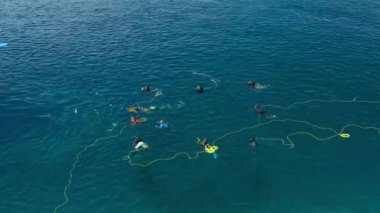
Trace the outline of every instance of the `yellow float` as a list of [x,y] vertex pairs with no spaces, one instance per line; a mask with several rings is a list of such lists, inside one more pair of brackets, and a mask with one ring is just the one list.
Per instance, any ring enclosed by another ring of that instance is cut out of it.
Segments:
[[218,146],[208,146],[210,147],[205,147],[205,151],[210,154],[211,154],[215,153],[218,149]]

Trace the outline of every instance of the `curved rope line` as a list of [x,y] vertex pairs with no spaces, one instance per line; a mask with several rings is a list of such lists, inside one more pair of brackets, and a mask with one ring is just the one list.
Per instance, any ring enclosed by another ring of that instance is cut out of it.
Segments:
[[125,125],[120,131],[118,134],[112,135],[107,137],[101,138],[96,139],[93,143],[86,145],[76,154],[75,159],[75,160],[72,165],[70,170],[69,171],[69,177],[67,183],[64,188],[63,194],[65,199],[64,200],[63,202],[58,205],[54,208],[53,213],[56,213],[59,209],[67,204],[69,200],[69,198],[67,194],[67,192],[72,183],[73,173],[75,170],[78,163],[80,159],[80,156],[90,148],[96,146],[97,143],[101,141],[106,141],[112,138],[114,138],[118,137],[123,134],[124,131],[128,125]]
[[173,155],[173,156],[165,158],[158,158],[144,164],[140,163],[133,163],[132,160],[132,154],[138,152],[137,150],[132,150],[132,151],[128,153],[129,154],[125,156],[124,155],[123,160],[129,161],[128,162],[131,166],[135,166],[146,167],[151,165],[157,162],[162,161],[168,161],[173,160],[176,158],[180,155],[186,155],[189,160],[193,160],[199,158],[199,155],[202,153],[207,153],[204,151],[200,151],[196,152],[194,157],[192,157],[190,153],[186,152],[178,152]]
[[361,100],[356,100],[355,98],[352,100],[330,100],[312,99],[307,101],[297,102],[294,103],[287,106],[272,105],[270,104],[260,105],[263,107],[268,107],[277,108],[285,110],[288,110],[297,105],[301,105],[314,102],[323,103],[361,103],[376,104],[380,104],[380,101]]
[[[241,128],[237,130],[229,132],[215,139],[212,144],[215,145],[219,141],[231,135],[236,134],[242,132],[246,130],[253,129],[264,126],[268,125],[274,122],[291,122],[302,123],[315,128],[319,129],[332,131],[333,135],[326,138],[320,138],[310,133],[306,132],[294,132],[286,136],[287,142],[283,139],[279,138],[265,138],[259,137],[256,139],[265,140],[274,140],[281,141],[284,146],[288,146],[290,148],[294,148],[294,143],[291,137],[298,135],[307,135],[319,141],[326,141],[341,135],[346,129],[352,127],[356,127],[362,129],[371,129],[376,130],[380,135],[380,128],[371,126],[362,126],[355,124],[350,124],[343,126],[339,132],[332,128],[328,127],[319,126],[306,121],[301,120],[287,119],[281,120],[272,120],[262,123],[246,127]],[[75,159],[69,172],[69,177],[66,185],[65,185],[63,193],[65,200],[54,208],[53,213],[55,213],[69,202],[68,190],[72,183],[73,174],[80,160],[80,156],[90,148],[96,146],[98,142],[102,141],[106,141],[112,138],[116,138],[123,134],[124,131],[128,125],[127,125],[122,128],[118,134],[113,135],[106,137],[97,139],[92,143],[85,146],[76,154]],[[196,152],[194,156],[187,152],[176,152],[173,156],[165,158],[158,158],[146,163],[136,163],[132,162],[132,154],[137,152],[137,150],[132,150],[127,155],[123,157],[123,160],[127,160],[130,165],[135,166],[146,167],[160,161],[168,161],[176,159],[179,155],[185,155],[189,160],[193,160],[199,158],[200,154],[205,153],[205,151]],[[291,108],[297,105],[305,104],[313,102],[328,103],[359,103],[380,104],[380,101],[372,101],[358,100],[354,99],[350,101],[346,100],[327,100],[313,99],[308,101],[298,102],[294,103],[285,107],[281,106],[271,105],[261,105],[261,106],[277,108],[286,110]],[[213,78],[210,76],[205,74],[193,72],[193,74],[201,75]],[[148,101],[149,102],[154,101],[155,97]]]

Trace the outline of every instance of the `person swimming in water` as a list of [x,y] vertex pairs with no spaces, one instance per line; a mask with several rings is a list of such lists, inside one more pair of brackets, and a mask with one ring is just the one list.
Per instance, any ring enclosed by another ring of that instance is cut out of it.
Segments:
[[255,105],[254,108],[257,114],[258,112],[259,116],[262,116],[268,119],[271,119],[276,118],[276,115],[270,113],[266,111],[259,105]]
[[250,144],[249,142],[249,145],[255,149],[256,148],[258,144],[257,143],[256,138],[252,137],[249,139]]
[[160,90],[157,90],[155,93],[154,97],[162,96],[163,94],[164,93]]
[[160,129],[167,129],[169,126],[169,124],[163,120],[160,120],[160,121],[156,123],[156,127]]
[[150,87],[147,85],[146,85],[142,87],[141,90],[146,93],[150,92]]
[[128,107],[127,110],[128,112],[132,113],[136,113],[149,112],[149,108],[142,107],[136,106],[130,106],[132,107]]
[[256,89],[259,90],[266,89],[267,87],[266,85],[262,85],[252,80],[250,80],[247,82],[247,86],[252,89]]
[[198,93],[203,93],[204,92],[204,88],[200,85],[198,85],[195,87],[195,91]]
[[202,140],[199,138],[197,138],[197,143],[201,145],[206,149],[210,148],[209,141],[207,138],[205,138]]
[[256,83],[252,80],[249,80],[247,84],[249,86],[247,87],[254,88],[255,88]]
[[142,122],[142,121],[139,117],[131,115],[130,118],[130,122],[132,125],[141,124]]
[[134,143],[135,145],[135,149],[138,150],[141,148],[145,149],[149,147],[147,143],[146,145],[145,141],[144,143],[141,137],[135,137]]

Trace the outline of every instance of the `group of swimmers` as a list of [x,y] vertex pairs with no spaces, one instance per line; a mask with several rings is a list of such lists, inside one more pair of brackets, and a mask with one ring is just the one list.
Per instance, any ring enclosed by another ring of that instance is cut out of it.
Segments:
[[[135,149],[140,150],[138,149],[142,148],[144,149],[149,147],[147,143],[145,143],[141,137],[135,137],[134,141],[135,147]],[[201,138],[197,138],[197,143],[201,145],[202,145],[205,150],[210,148],[209,140],[206,138],[205,138],[202,140],[199,139]],[[256,138],[252,137],[249,140],[249,145],[254,148],[256,148],[258,145]]]
[[[197,138],[197,143],[201,145],[202,145],[205,150],[210,148],[211,146],[210,147],[209,140],[206,138],[205,138],[202,140],[199,139],[201,138]],[[256,138],[252,137],[249,140],[249,144],[252,148],[256,148],[258,145]]]
[[[276,117],[275,115],[270,113],[266,111],[259,105],[255,105],[254,108],[255,112],[260,116],[264,117],[268,119],[272,119]],[[147,143],[145,143],[141,137],[135,137],[134,142],[135,148],[136,150],[148,148],[149,147]],[[135,125],[140,124],[146,121],[146,118],[141,118],[137,116],[131,115],[130,120],[130,124]],[[247,87],[254,89],[261,89],[264,87],[252,80],[247,81]],[[203,146],[204,149],[206,150],[210,148],[209,140],[206,137],[202,140],[198,139],[197,143]],[[167,129],[169,126],[168,122],[164,121],[165,120],[161,120],[156,123],[155,127],[162,129]],[[150,109],[141,107],[131,107],[127,109],[130,112],[146,112]],[[256,148],[258,144],[255,137],[251,137],[249,140],[249,144],[252,148]],[[195,88],[195,93],[204,93],[204,87],[198,84]],[[144,85],[141,89],[144,93],[148,93],[152,90],[148,85]],[[161,94],[158,90],[153,90],[152,92],[155,92],[155,98]]]
[[[133,107],[128,107],[127,111],[131,113],[139,113],[148,112],[156,109],[156,107],[152,106],[148,108],[137,106],[131,106]],[[140,137],[135,137],[134,142],[134,146],[136,150],[149,148],[148,144],[144,142],[142,138]],[[139,117],[138,115],[132,114],[130,116],[130,121],[131,125],[137,125],[142,124],[142,123],[147,121],[148,120],[144,117]],[[149,85],[144,85],[141,89],[142,92],[147,93],[154,92],[154,97],[156,97],[162,95],[161,91],[157,89],[151,89]],[[161,129],[165,129],[169,128],[169,123],[162,119],[157,122],[156,123],[155,127]]]

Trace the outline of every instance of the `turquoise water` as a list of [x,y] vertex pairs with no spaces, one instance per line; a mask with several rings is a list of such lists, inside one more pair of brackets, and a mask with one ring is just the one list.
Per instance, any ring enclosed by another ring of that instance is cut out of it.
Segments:
[[[367,213],[380,211],[379,159],[380,135],[377,128],[363,129],[352,126],[344,130],[352,136],[348,139],[337,137],[322,142],[306,134],[293,135],[294,148],[290,149],[278,140],[266,140],[271,137],[286,140],[287,135],[297,132],[307,132],[319,138],[334,136],[334,132],[309,126],[304,123],[278,120],[289,119],[304,121],[320,126],[333,128],[338,132],[346,124],[380,127],[380,104],[361,102],[334,102],[334,100],[365,100],[380,101],[380,3],[374,0],[356,1],[286,1],[282,0],[266,1],[123,1],[119,0],[17,1],[4,0],[0,8],[0,42],[9,44],[0,51],[0,212],[53,212],[57,206],[56,212],[135,212],[143,213],[200,212],[254,212]],[[210,155],[202,154],[195,160],[189,160],[183,154],[171,161],[159,161],[147,167],[132,166],[122,158],[132,149],[132,136],[141,136],[152,147],[132,157],[134,163],[146,164],[155,159],[171,157],[178,152],[189,152],[193,155],[202,148],[195,143],[196,137],[208,137],[212,141],[232,131],[269,121],[257,116],[252,108],[256,104],[269,104],[285,106],[311,99],[329,100],[333,102],[312,102],[284,110],[273,107],[264,108],[277,116],[272,123],[230,135],[217,141],[220,148],[216,160]],[[129,116],[125,108],[137,102],[144,106],[157,105],[159,109],[145,115],[149,120],[142,126],[129,126]],[[153,94],[143,94],[139,89],[144,83],[163,91],[163,95],[150,102]],[[246,87],[247,79],[253,79],[268,87],[262,90],[251,90]],[[158,130],[153,124],[160,119],[164,119],[170,122],[169,130]],[[65,204],[64,189],[68,183],[72,167],[80,151],[80,156],[67,189],[68,202]],[[263,138],[255,150],[248,146],[248,139],[253,136]],[[207,91],[201,95],[195,94],[193,88],[198,84],[204,85]],[[97,139],[116,136],[107,140],[100,140],[83,152],[83,148]],[[194,75],[194,71],[210,76]]]

